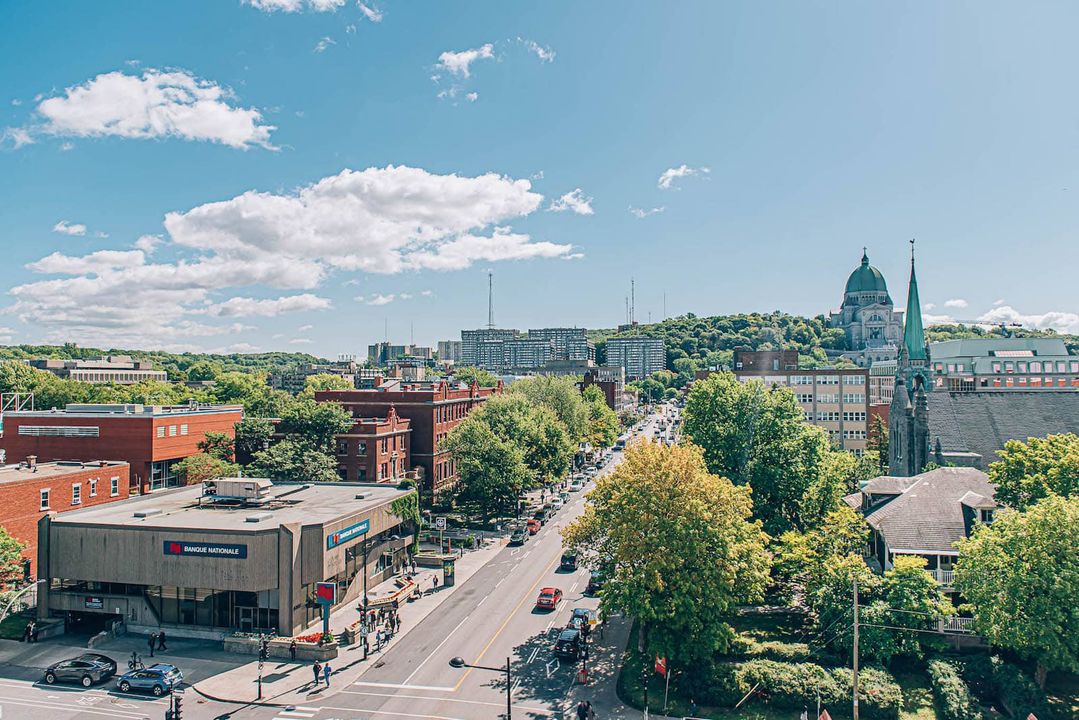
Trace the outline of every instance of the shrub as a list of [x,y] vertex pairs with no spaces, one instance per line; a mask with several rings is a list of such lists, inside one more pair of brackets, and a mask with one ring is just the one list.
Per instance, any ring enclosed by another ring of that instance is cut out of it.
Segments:
[[967,685],[964,681],[955,665],[942,659],[933,659],[926,664],[937,706],[943,720],[982,720],[982,714]]
[[808,644],[777,641],[771,641],[759,642],[744,634],[739,634],[731,641],[727,655],[735,657],[767,659],[788,662],[806,662],[811,661],[813,657]]
[[[902,691],[890,673],[884,670],[869,667],[859,670],[859,705],[862,717],[877,720],[897,720],[902,706]],[[853,683],[852,670],[845,668],[834,668],[831,672],[832,677],[840,688],[843,699],[851,697]]]
[[814,704],[819,693],[822,703],[826,704],[839,701],[842,696],[839,687],[828,671],[818,665],[810,663],[790,663],[767,660],[752,660],[741,664],[737,672],[739,687],[743,695],[757,685],[766,698],[765,702],[776,707],[792,709],[804,708],[811,699]]
[[740,692],[737,674],[738,665],[733,663],[718,663],[713,667],[708,679],[697,687],[694,697],[703,704],[711,706],[728,707],[734,706],[748,690]]
[[1049,720],[1052,716],[1045,694],[1031,679],[1016,666],[1002,661],[994,656],[994,682],[998,698],[1007,711],[1015,718],[1025,718],[1032,713],[1041,720]]

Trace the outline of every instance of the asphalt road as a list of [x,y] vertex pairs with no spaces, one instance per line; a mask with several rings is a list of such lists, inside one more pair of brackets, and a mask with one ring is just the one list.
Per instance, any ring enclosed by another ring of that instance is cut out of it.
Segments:
[[[195,703],[197,699],[187,692],[183,719],[230,718],[237,720],[383,720],[429,718],[436,720],[485,720],[506,715],[506,674],[477,668],[454,668],[448,663],[456,656],[470,664],[502,669],[510,659],[514,718],[561,718],[569,689],[581,664],[558,661],[552,651],[554,641],[576,607],[597,608],[598,598],[584,596],[589,571],[560,572],[561,544],[560,529],[583,512],[585,492],[579,492],[521,547],[507,547],[465,583],[433,613],[376,660],[356,682],[327,697],[324,704],[289,709]],[[163,718],[167,705],[148,697],[119,695],[106,690],[48,687],[0,677],[0,718],[57,718],[61,720],[95,720],[106,717],[134,720]],[[565,597],[554,611],[539,611],[533,606],[540,589],[548,586],[561,588]],[[640,435],[654,436],[657,420],[651,418]],[[604,474],[621,460],[616,452]]]

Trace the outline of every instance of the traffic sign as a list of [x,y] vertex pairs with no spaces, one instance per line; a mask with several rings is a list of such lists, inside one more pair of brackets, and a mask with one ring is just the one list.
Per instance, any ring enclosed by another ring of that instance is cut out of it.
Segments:
[[444,531],[447,526],[447,522],[445,517],[436,517],[434,521],[434,525],[437,530]]

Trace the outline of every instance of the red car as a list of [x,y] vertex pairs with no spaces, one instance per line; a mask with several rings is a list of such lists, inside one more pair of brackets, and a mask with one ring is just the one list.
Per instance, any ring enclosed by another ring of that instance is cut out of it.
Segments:
[[558,604],[562,599],[564,593],[558,588],[549,587],[542,588],[537,599],[536,604],[537,609],[551,610],[555,609]]
[[538,520],[534,519],[529,519],[527,522],[527,528],[530,535],[534,535],[538,533],[541,528],[541,524]]

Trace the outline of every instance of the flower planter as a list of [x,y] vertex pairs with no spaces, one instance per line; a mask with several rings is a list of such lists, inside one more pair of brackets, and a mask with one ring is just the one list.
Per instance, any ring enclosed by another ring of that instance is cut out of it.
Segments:
[[[306,642],[297,642],[296,661],[315,661],[324,662],[338,657],[338,646],[336,642],[321,644]],[[227,652],[258,656],[260,640],[256,637],[239,636],[229,636],[223,640],[223,649]],[[274,637],[268,641],[269,656],[273,659],[290,659],[289,648],[293,639],[289,637]]]

